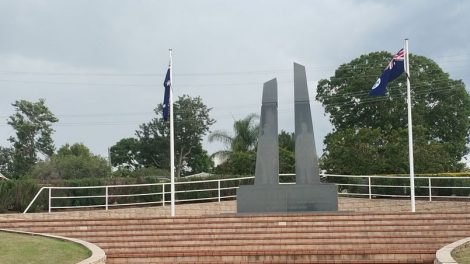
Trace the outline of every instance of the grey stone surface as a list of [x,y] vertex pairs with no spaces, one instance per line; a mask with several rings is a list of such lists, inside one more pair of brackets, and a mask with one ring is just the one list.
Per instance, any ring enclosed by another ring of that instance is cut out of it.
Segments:
[[320,183],[319,169],[318,164],[318,158],[316,152],[314,135],[309,98],[305,67],[294,62],[294,84],[295,106],[295,157],[296,179],[296,184],[316,184]]
[[258,139],[255,179],[255,185],[274,184],[278,184],[279,166],[278,129],[278,117],[277,104],[278,100],[277,91],[277,83],[276,78],[264,83],[260,121],[260,127]]
[[338,211],[337,187],[333,184],[321,184],[317,185],[309,184],[304,185],[296,184],[278,184],[280,185],[266,186],[246,185],[240,187],[237,191],[237,213],[247,213],[286,212],[298,212],[321,211]]

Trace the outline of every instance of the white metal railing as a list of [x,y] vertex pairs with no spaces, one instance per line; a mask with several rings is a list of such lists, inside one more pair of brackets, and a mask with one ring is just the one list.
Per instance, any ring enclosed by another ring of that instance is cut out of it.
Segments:
[[[111,207],[139,205],[158,204],[165,206],[168,202],[166,196],[170,195],[169,188],[170,183],[155,183],[151,184],[112,185],[102,186],[64,187],[42,187],[34,197],[24,212],[26,214],[42,192],[47,189],[48,212],[57,209],[86,208],[103,208],[107,210]],[[343,175],[321,174],[322,179],[326,179],[330,182],[336,183],[340,191],[337,195],[344,196],[352,196],[367,197],[371,199],[375,197],[409,197],[409,176],[360,175]],[[241,180],[246,180],[253,179],[254,176],[212,180],[205,180],[182,182],[175,182],[176,188],[179,186],[187,185],[184,190],[175,190],[176,202],[206,201],[210,200],[219,202],[225,199],[231,199],[236,198],[235,190],[237,189]],[[433,185],[432,180],[445,179],[450,181],[454,181],[470,179],[470,177],[433,177],[419,176],[415,178],[415,182],[423,181],[427,184],[419,184],[415,186],[416,190],[423,189],[426,195],[417,195],[416,198],[424,198],[431,201],[435,198],[470,198],[470,195],[462,196],[453,196],[433,195],[433,190],[444,189],[468,189],[470,194],[470,186],[443,186]],[[102,199],[101,203],[82,205],[54,205],[53,201],[68,200],[78,200],[80,199]],[[118,189],[125,189],[131,187],[153,187],[160,190],[152,192],[132,193],[119,193]],[[86,195],[73,195],[53,194],[58,190],[66,191],[87,190],[97,190],[98,194]],[[403,185],[380,184],[372,182],[378,179],[403,179]],[[149,201],[138,201],[117,203],[120,198],[132,198],[135,197],[156,197]],[[194,198],[186,198],[180,197],[187,193],[198,193],[209,194],[209,196]],[[213,187],[201,189],[192,189],[187,187],[199,183],[206,183]],[[378,188],[387,189],[400,189],[401,194],[386,193],[380,192]],[[355,183],[341,183],[340,178],[357,179]],[[294,174],[281,174],[280,177],[295,176]],[[280,184],[290,184],[293,182],[286,182]],[[115,202],[110,203],[111,199]]]

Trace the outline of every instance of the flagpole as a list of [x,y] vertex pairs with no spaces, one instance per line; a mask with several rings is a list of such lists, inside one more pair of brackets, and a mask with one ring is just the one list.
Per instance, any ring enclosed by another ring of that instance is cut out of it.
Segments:
[[413,144],[412,120],[412,113],[411,98],[410,79],[409,62],[409,58],[408,39],[405,39],[405,68],[407,87],[407,96],[408,118],[408,129],[409,151],[409,159],[410,181],[410,185],[411,207],[411,211],[414,212],[416,211],[415,206],[415,191],[414,168]]
[[172,65],[172,49],[169,49],[170,61],[170,86],[169,101],[170,107],[169,111],[170,119],[170,166],[171,194],[171,216],[174,217],[175,215],[175,179],[174,170],[175,172],[174,163],[174,127],[173,100],[173,77],[172,72],[173,74]]

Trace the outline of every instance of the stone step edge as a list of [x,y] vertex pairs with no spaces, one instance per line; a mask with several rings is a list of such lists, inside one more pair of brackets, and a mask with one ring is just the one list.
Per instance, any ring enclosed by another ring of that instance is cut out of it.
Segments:
[[[432,235],[416,236],[418,235],[410,236],[400,236],[396,235],[392,236],[367,235],[367,234],[351,236],[322,237],[294,236],[295,235],[290,236],[256,237],[234,237],[226,238],[231,234],[222,234],[228,236],[226,237],[218,237],[196,238],[198,242],[205,241],[224,241],[228,240],[232,241],[241,240],[247,241],[254,240],[334,240],[339,239],[343,240],[370,239],[419,239],[423,240],[432,239],[458,239],[464,236],[462,235],[455,235],[451,236],[447,235]],[[146,239],[132,238],[127,238],[124,240],[109,241],[109,238],[121,237],[121,235],[112,235],[114,236],[103,237],[103,239],[90,240],[94,243],[120,243],[124,242],[128,243],[151,242],[167,242],[172,241],[176,242],[183,241],[188,241],[188,238],[180,238],[178,237],[172,239],[170,235],[168,238],[160,238],[160,236],[156,235],[151,238]],[[77,238],[88,239],[92,237],[81,236]]]
[[[423,212],[395,212],[391,213],[379,212],[364,212],[332,213],[305,213],[301,214],[297,213],[275,214],[255,214],[251,215],[243,214],[228,214],[214,215],[192,216],[177,216],[173,217],[167,216],[152,216],[144,217],[140,216],[118,217],[109,217],[106,212],[100,213],[104,215],[84,217],[67,217],[66,215],[62,218],[58,215],[42,213],[44,217],[52,217],[52,219],[40,219],[36,220],[30,219],[16,219],[5,217],[7,218],[2,219],[0,214],[0,223],[4,222],[7,223],[13,220],[16,222],[30,222],[34,221],[39,222],[60,222],[65,220],[68,221],[98,221],[103,220],[107,221],[120,220],[149,220],[153,219],[160,220],[168,220],[171,222],[181,220],[210,219],[218,218],[220,219],[229,218],[244,219],[248,218],[257,219],[262,218],[258,221],[267,221],[263,218],[284,218],[307,217],[327,217],[332,220],[354,220],[352,219],[344,219],[344,217],[353,218],[358,217],[362,217],[364,218],[359,220],[376,219],[384,219],[374,217],[396,216],[396,219],[406,220],[408,216],[410,219],[419,220],[423,219],[423,215],[430,215],[427,217],[432,218],[438,216],[443,219],[451,215],[470,215],[469,212],[456,211],[454,212],[441,212],[437,213]],[[24,214],[17,214],[21,218]],[[335,216],[343,219],[334,219]]]
[[[167,222],[159,222],[159,219],[148,219],[156,221],[153,223],[145,222],[127,223],[131,221],[141,221],[136,219],[118,220],[109,219],[97,220],[75,220],[63,219],[52,221],[0,221],[0,225],[23,224],[29,224],[27,225],[22,225],[22,227],[34,226],[35,227],[48,227],[52,226],[57,227],[57,223],[61,227],[74,227],[78,225],[109,226],[135,225],[176,226],[197,225],[223,225],[238,224],[242,225],[259,224],[266,224],[266,225],[279,223],[292,224],[301,226],[301,223],[313,223],[307,226],[344,226],[348,222],[362,222],[354,225],[380,225],[384,224],[407,225],[423,225],[423,220],[425,224],[440,224],[442,225],[448,223],[449,218],[401,218],[397,218],[395,219],[370,219],[366,220],[362,219],[333,219],[329,220],[307,219],[287,219],[269,220],[243,221],[243,219],[236,221],[209,221]],[[465,216],[450,218],[453,220],[461,220],[470,225],[470,214]],[[376,222],[374,223],[363,223],[365,222]],[[337,222],[345,222],[340,224]]]
[[452,257],[451,252],[457,248],[470,245],[470,237],[466,237],[468,238],[461,239],[450,244],[444,246],[438,250],[437,249],[436,255],[435,264],[458,264],[458,262]]
[[[12,228],[10,229],[27,230],[32,230],[36,232],[59,233],[78,233],[119,232],[148,232],[169,231],[160,234],[168,235],[185,233],[183,234],[218,234],[221,232],[227,233],[248,234],[262,232],[254,229],[262,229],[265,233],[282,231],[292,233],[329,233],[333,232],[337,233],[352,232],[394,232],[398,231],[421,232],[442,232],[455,230],[466,231],[470,231],[470,224],[462,224],[458,225],[448,224],[443,224],[441,225],[415,225],[411,226],[407,225],[379,225],[368,227],[363,225],[351,226],[326,226],[322,227],[314,226],[282,226],[284,225],[265,227],[252,227],[245,230],[241,227],[210,227],[193,230],[189,230],[185,228],[171,228],[153,229],[149,230],[148,228],[115,228],[100,230],[76,227],[78,228],[71,230],[66,230],[58,228],[46,229],[48,228]],[[200,231],[202,230],[214,230],[212,231]],[[418,229],[412,229],[418,227]]]
[[375,249],[362,249],[358,250],[356,249],[346,250],[342,249],[340,250],[235,250],[237,251],[225,250],[190,251],[182,252],[163,252],[141,253],[109,253],[108,258],[149,257],[176,257],[185,256],[189,257],[196,256],[276,256],[299,255],[364,255],[366,254],[370,255],[379,254],[409,254],[414,255],[419,254],[434,255],[436,251],[432,249],[423,249],[419,250],[413,249],[383,249],[379,250]]

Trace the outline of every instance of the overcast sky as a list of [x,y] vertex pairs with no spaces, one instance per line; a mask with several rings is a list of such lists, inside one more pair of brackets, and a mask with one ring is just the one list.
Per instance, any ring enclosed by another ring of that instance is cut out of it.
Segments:
[[[319,79],[330,77],[338,66],[366,53],[384,50],[393,53],[402,47],[404,38],[410,38],[410,52],[428,57],[436,61],[453,79],[463,79],[467,86],[470,82],[470,1],[449,0],[445,1],[357,1],[333,0],[317,1],[179,0],[164,1],[150,0],[33,0],[0,0],[0,145],[9,146],[7,139],[14,132],[5,122],[14,110],[10,103],[22,99],[34,101],[44,97],[50,109],[61,120],[55,126],[54,139],[57,147],[64,144],[81,142],[90,147],[93,152],[105,156],[108,148],[124,137],[132,137],[139,124],[147,122],[154,116],[152,110],[163,98],[163,81],[168,62],[168,49],[173,48],[174,90],[176,96],[184,94],[201,97],[208,106],[213,108],[212,115],[217,121],[211,130],[225,130],[231,132],[233,121],[260,111],[262,83],[277,76],[279,85],[279,129],[293,131],[293,61],[306,65],[317,149],[321,154],[324,136],[332,129],[321,105],[314,99],[316,86]],[[205,148],[211,153],[223,147],[219,144],[205,142]]]

